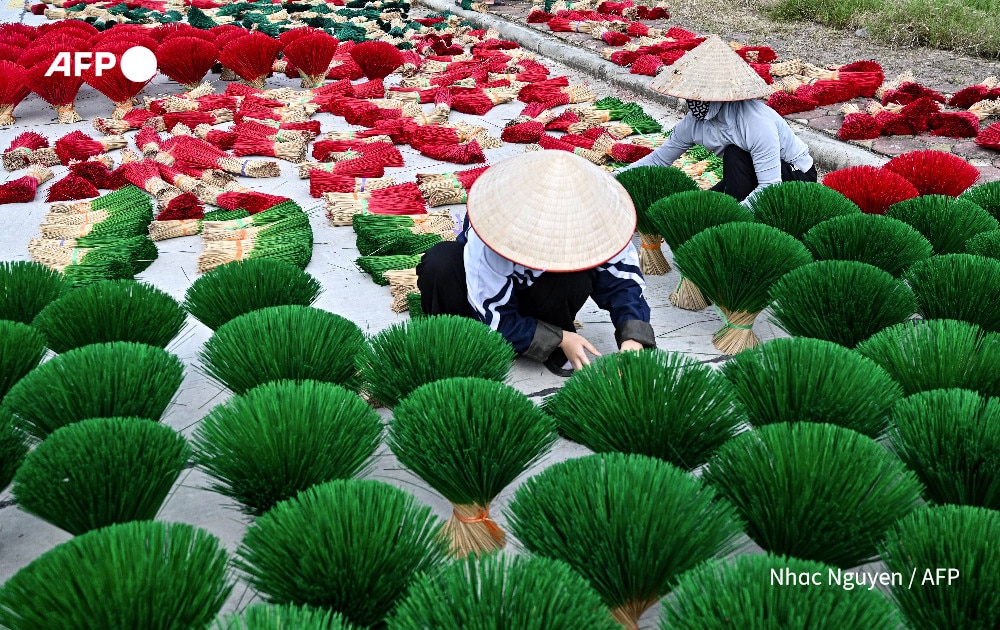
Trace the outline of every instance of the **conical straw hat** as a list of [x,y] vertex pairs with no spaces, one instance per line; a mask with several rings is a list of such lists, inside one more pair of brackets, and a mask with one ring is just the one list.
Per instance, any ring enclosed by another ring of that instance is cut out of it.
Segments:
[[726,43],[717,36],[713,35],[687,53],[677,62],[655,77],[650,84],[650,88],[663,94],[691,100],[723,102],[746,100],[769,96],[771,91],[763,78]]
[[623,186],[611,175],[580,156],[560,150],[542,150],[508,158],[492,166],[476,180],[468,195],[467,210],[471,225],[486,245],[504,258],[528,268],[547,271],[576,271],[593,268],[611,259],[628,245],[636,226],[636,216],[632,200]]

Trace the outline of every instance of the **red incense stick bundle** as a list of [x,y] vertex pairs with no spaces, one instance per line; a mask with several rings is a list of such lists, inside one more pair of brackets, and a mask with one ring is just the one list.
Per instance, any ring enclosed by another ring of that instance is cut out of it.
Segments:
[[27,131],[17,135],[4,152],[2,157],[4,169],[10,171],[18,170],[27,166],[31,163],[29,159],[33,152],[39,149],[48,148],[49,144],[48,139],[36,132],[32,131]]
[[57,122],[67,124],[78,122],[82,120],[74,108],[74,101],[83,83],[83,78],[72,74],[54,73],[50,76],[45,76],[48,70],[49,64],[46,60],[28,69],[25,75],[25,80],[29,88],[55,109],[57,113]]
[[441,143],[435,144],[427,144],[419,147],[420,153],[433,159],[459,164],[484,163],[486,158],[481,147],[477,141],[474,139],[466,144],[445,144]]
[[288,198],[282,196],[272,195],[256,191],[246,190],[244,191],[224,192],[216,198],[216,205],[227,210],[243,209],[252,214],[258,213],[289,200]]
[[217,46],[212,42],[195,37],[175,37],[166,40],[157,47],[155,51],[159,71],[186,88],[192,89],[198,86],[208,73],[217,60],[219,52]]
[[17,106],[30,92],[26,79],[26,72],[22,66],[13,61],[3,60],[0,64],[0,126],[9,126],[15,123],[13,112]]
[[82,161],[94,156],[100,155],[112,150],[123,148],[128,144],[123,136],[110,136],[99,139],[92,138],[80,131],[76,131],[56,140],[54,149],[62,164],[67,165],[74,160]]
[[34,200],[38,186],[52,178],[52,171],[48,167],[37,164],[29,166],[28,172],[25,176],[8,182],[0,186],[0,204],[21,203],[26,203]]
[[90,159],[69,165],[69,172],[88,181],[99,189],[109,189],[108,184],[112,178],[111,173],[111,167],[114,164],[108,156],[98,156],[100,157]]
[[238,138],[233,147],[233,153],[237,156],[257,155],[261,156],[274,157],[295,163],[305,162],[306,145],[302,140],[283,142],[257,136],[243,136]]
[[260,88],[264,87],[266,77],[271,73],[273,64],[283,46],[281,42],[260,32],[255,32],[235,39],[226,44],[219,53],[219,60],[226,67],[232,70],[251,87]]
[[72,173],[70,173],[56,182],[48,189],[45,200],[46,202],[50,202],[86,199],[99,196],[100,192],[90,181]]
[[343,193],[361,193],[383,188],[394,185],[395,181],[393,177],[371,178],[360,178],[345,176],[315,168],[309,171],[310,187],[310,195],[318,198],[324,193],[332,192]]
[[175,145],[170,149],[173,157],[190,165],[202,168],[219,169],[230,173],[253,177],[276,177],[280,175],[280,169],[275,162],[256,160],[241,160],[220,150],[208,143],[192,136],[177,136]]

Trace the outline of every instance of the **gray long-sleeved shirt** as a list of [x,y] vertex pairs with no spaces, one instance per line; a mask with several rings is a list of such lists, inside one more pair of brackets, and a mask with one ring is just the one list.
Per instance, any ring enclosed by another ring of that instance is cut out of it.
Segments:
[[759,183],[744,203],[748,203],[762,188],[781,182],[781,161],[787,162],[801,172],[807,171],[814,165],[807,146],[800,140],[780,115],[762,101],[755,100],[730,102],[712,102],[706,120],[699,120],[689,113],[677,124],[665,142],[652,153],[632,164],[624,170],[641,166],[669,166],[693,145],[700,144],[720,156],[729,145],[738,146],[751,154]]

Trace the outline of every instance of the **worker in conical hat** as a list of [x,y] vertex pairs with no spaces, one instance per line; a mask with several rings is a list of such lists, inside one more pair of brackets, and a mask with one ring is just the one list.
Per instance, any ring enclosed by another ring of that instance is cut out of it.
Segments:
[[428,314],[462,315],[476,318],[503,334],[518,353],[544,363],[551,372],[565,377],[588,363],[600,352],[574,328],[575,317],[588,298],[610,313],[619,349],[632,351],[655,346],[650,310],[643,294],[645,287],[632,237],[637,221],[630,195],[612,176],[582,157],[563,151],[539,151],[508,158],[492,166],[477,179],[469,192],[464,230],[456,241],[439,243],[427,251],[417,269],[422,308]]
[[694,145],[702,145],[723,158],[723,179],[712,189],[731,195],[748,206],[756,193],[765,187],[785,181],[817,181],[817,174],[808,149],[779,114],[758,99],[769,95],[771,91],[765,81],[731,47],[716,36],[711,36],[650,82],[650,89],[686,100],[688,113],[674,128],[664,143],[653,152],[625,169],[641,166],[668,166]]

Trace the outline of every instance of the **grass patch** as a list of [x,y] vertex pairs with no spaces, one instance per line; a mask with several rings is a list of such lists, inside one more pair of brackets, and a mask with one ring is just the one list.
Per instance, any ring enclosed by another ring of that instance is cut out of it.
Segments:
[[821,23],[837,28],[866,28],[876,40],[896,46],[925,46],[977,55],[988,58],[1000,58],[1000,0],[776,0],[767,7],[766,12],[772,18],[784,20],[807,20]]

